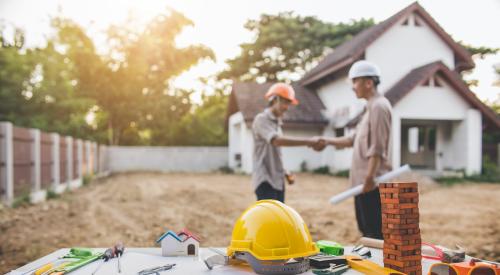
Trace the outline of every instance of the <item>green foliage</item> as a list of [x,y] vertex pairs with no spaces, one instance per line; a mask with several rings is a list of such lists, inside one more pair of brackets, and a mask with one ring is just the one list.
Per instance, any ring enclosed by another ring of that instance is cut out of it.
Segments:
[[31,204],[30,199],[30,195],[29,193],[25,193],[15,198],[12,204],[12,208],[16,208],[30,205]]
[[52,190],[48,190],[47,193],[47,200],[56,199],[60,197],[61,196]]
[[314,174],[318,174],[331,175],[330,170],[328,166],[323,166],[312,170],[312,171]]
[[82,179],[82,185],[85,186],[89,185],[91,183],[93,179],[93,175],[87,174],[85,174]]
[[333,24],[324,22],[313,16],[296,16],[291,11],[274,15],[263,14],[258,20],[250,20],[245,24],[245,28],[255,34],[256,40],[250,43],[244,43],[240,45],[241,53],[238,57],[227,61],[230,68],[220,74],[218,78],[234,78],[244,81],[251,81],[255,80],[264,81],[289,80],[301,75],[330,50],[343,43],[362,30],[374,24],[372,19],[363,19],[346,23]]
[[[48,38],[46,47],[33,49],[24,49],[24,32],[17,30],[11,43],[4,39],[3,30],[0,31],[0,67],[0,120],[13,122],[17,126],[32,127],[105,143],[127,145],[222,145],[227,143],[223,120],[227,100],[225,95],[205,96],[201,106],[194,105],[190,98],[192,91],[176,90],[169,86],[170,80],[205,58],[214,59],[214,53],[203,45],[192,45],[185,48],[176,47],[175,39],[185,27],[194,24],[187,18],[173,9],[157,16],[142,29],[134,28],[136,22],[130,20],[119,26],[112,26],[108,31],[109,53],[99,54],[92,40],[83,28],[71,20],[63,17],[53,18],[51,24],[55,34]],[[188,140],[184,137],[185,133],[197,136]]]
[[336,171],[338,172],[334,173],[334,176],[338,177],[349,178],[349,175],[350,171],[348,170],[339,170],[341,171]]
[[306,161],[302,161],[300,165],[300,171],[303,172],[307,172],[308,170],[307,162]]
[[234,174],[234,170],[231,167],[227,166],[223,166],[219,168],[219,172],[223,173],[224,174]]
[[477,47],[466,44],[460,41],[459,44],[460,44],[468,50],[472,55],[481,58],[482,60],[485,56],[498,53],[498,52],[500,49],[500,48],[493,48],[482,46]]
[[480,182],[485,183],[483,182],[494,183],[500,183],[500,170],[496,163],[490,160],[488,156],[483,156],[482,166],[482,170],[480,174],[473,175],[469,176],[457,177],[446,177],[436,178],[435,180],[441,184],[450,185],[462,183],[473,182]]

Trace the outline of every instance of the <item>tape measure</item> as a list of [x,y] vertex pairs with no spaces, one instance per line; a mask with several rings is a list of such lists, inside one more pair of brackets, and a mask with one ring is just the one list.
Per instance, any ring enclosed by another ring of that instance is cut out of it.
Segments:
[[316,242],[317,247],[321,250],[319,251],[325,254],[338,256],[343,255],[344,255],[344,250],[343,246],[333,241],[325,240],[320,240]]

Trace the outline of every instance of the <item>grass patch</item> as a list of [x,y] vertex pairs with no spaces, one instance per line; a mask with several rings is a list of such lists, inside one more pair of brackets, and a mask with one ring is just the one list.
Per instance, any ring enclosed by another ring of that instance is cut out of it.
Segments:
[[83,176],[82,179],[82,185],[85,186],[89,185],[92,181],[93,179],[93,175],[89,174],[87,174]]
[[18,208],[18,207],[30,205],[30,193],[23,193],[23,194],[15,198],[12,204],[12,208]]
[[60,197],[61,196],[52,190],[48,190],[47,193],[47,200],[56,199]]
[[327,166],[322,166],[318,168],[312,170],[313,173],[316,174],[331,175],[330,170],[331,169]]
[[223,166],[219,168],[218,171],[224,174],[234,174],[234,170],[231,167],[227,166]]
[[338,177],[349,178],[349,172],[350,174],[349,170],[341,170],[339,171],[335,173],[334,172],[334,176]]

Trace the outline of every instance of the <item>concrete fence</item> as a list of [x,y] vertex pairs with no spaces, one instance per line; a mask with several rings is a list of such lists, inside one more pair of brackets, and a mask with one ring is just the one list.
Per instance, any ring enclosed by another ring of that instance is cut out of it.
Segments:
[[61,136],[55,133],[46,133],[39,130],[17,127],[8,122],[0,122],[0,194],[2,202],[10,206],[15,198],[25,194],[30,194],[30,201],[34,203],[45,200],[48,189],[58,194],[68,189],[77,188],[82,185],[84,175],[98,174],[106,172],[108,168],[105,158],[106,147],[93,142],[77,139],[67,136]]
[[137,171],[188,172],[206,172],[218,170],[220,168],[228,165],[228,147],[163,147],[157,146],[153,147],[137,146],[109,146],[106,156],[106,160],[110,172]]

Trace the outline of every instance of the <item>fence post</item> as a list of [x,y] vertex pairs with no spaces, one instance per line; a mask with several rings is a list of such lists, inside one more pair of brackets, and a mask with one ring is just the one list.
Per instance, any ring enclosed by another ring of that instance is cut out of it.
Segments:
[[93,175],[98,174],[98,164],[97,166],[98,160],[98,149],[96,141],[91,143],[92,147],[92,165],[93,165],[92,169]]
[[0,174],[1,175],[0,179],[1,187],[4,192],[2,199],[6,205],[11,206],[14,198],[14,188],[13,183],[14,179],[13,160],[13,127],[12,123],[8,122],[0,122],[0,130],[3,135],[3,141],[0,145],[0,162],[3,164],[1,168],[2,170]]
[[77,170],[77,176],[78,180],[81,180],[83,176],[83,142],[81,139],[77,139],[79,140],[76,140],[77,144],[77,161],[78,165]]
[[51,135],[52,141],[52,180],[53,178],[52,186],[51,188],[54,193],[59,194],[63,193],[66,189],[66,185],[65,184],[61,184],[60,173],[61,169],[65,169],[65,167],[60,168],[60,135],[56,133],[52,133]]
[[31,148],[32,152],[31,151],[32,160],[31,158],[32,164],[32,177],[31,181],[32,185],[32,188],[30,196],[30,200],[32,203],[36,203],[44,201],[46,197],[46,191],[41,189],[41,133],[39,129],[30,129],[30,133],[33,140]]
[[76,152],[73,152],[73,154],[76,154],[76,166],[77,164],[76,171],[76,178],[73,182],[73,183],[70,187],[73,189],[79,188],[82,184],[82,166],[83,162],[82,141],[81,139],[75,139],[74,142],[76,142]]
[[66,168],[67,174],[66,172],[67,177],[67,181],[66,183],[69,189],[73,188],[72,187],[73,175],[73,138],[68,136],[65,137],[66,141],[66,147],[67,159]]
[[91,150],[90,141],[86,140],[88,141],[85,141],[85,145],[86,163],[86,173],[87,175],[91,175],[92,174],[91,159]]

